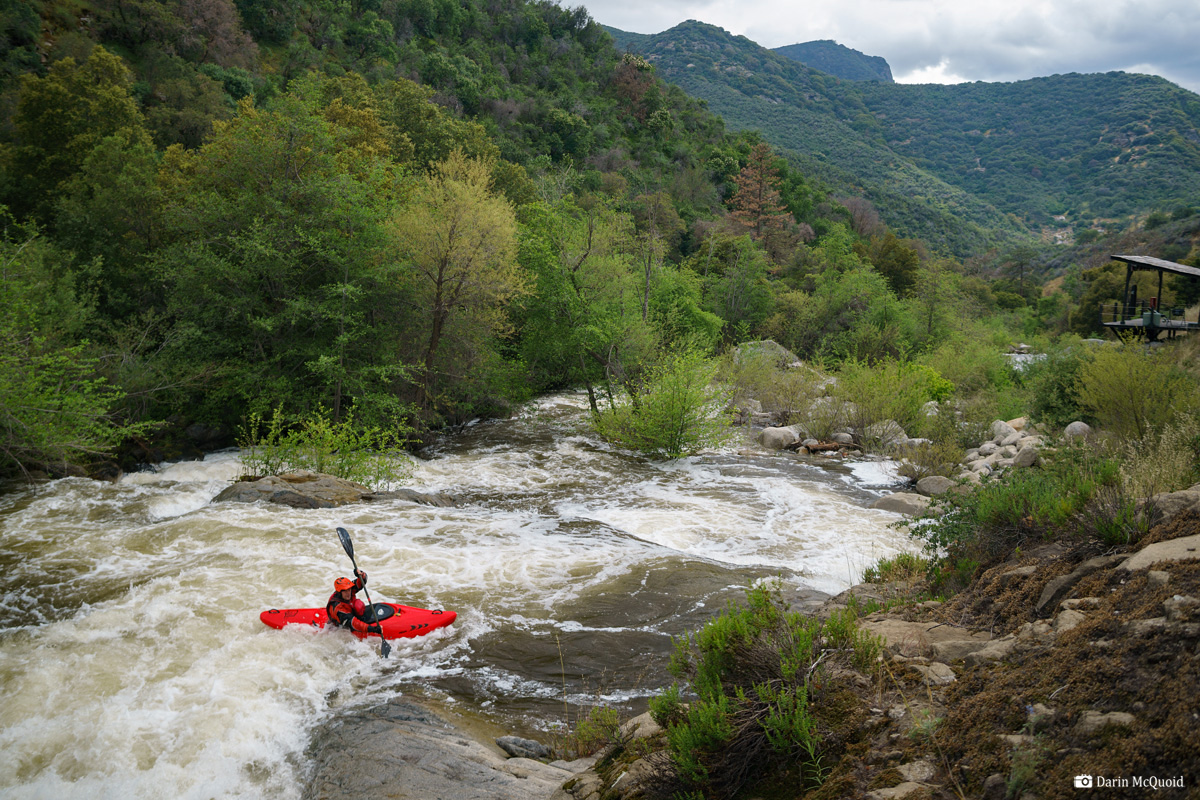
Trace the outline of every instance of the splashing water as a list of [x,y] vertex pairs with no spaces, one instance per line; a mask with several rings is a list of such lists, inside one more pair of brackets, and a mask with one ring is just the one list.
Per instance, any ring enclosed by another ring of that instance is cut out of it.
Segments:
[[[490,715],[508,727],[549,730],[568,704],[634,704],[667,681],[664,666],[673,636],[691,630],[755,579],[779,575],[789,584],[837,592],[877,558],[912,548],[906,537],[888,526],[898,517],[864,507],[889,477],[874,466],[818,466],[785,454],[726,450],[672,462],[653,462],[608,447],[581,427],[585,403],[575,394],[542,399],[536,412],[519,419],[477,424],[447,437],[417,463],[412,487],[459,495],[461,507],[437,508],[396,500],[323,511],[209,501],[242,472],[235,452],[127,476],[114,485],[73,478],[0,496],[0,794],[6,798],[295,798],[304,786],[308,735],[338,707],[414,691]],[[372,598],[459,611],[456,625],[415,640],[396,641],[391,659],[382,662],[376,645],[340,631],[268,630],[256,617],[265,607],[322,607],[336,577],[351,570],[333,529],[340,524],[352,531],[359,565],[369,572]]]

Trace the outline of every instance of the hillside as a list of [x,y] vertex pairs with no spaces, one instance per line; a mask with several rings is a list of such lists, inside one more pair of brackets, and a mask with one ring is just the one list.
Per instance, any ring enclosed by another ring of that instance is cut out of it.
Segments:
[[894,82],[889,64],[883,57],[869,56],[831,40],[818,40],[810,42],[795,44],[774,48],[774,52],[823,72],[845,80]]
[[701,98],[734,129],[759,129],[772,144],[788,153],[802,171],[819,176],[844,195],[864,195],[877,206],[888,223],[906,236],[918,237],[937,250],[967,256],[1029,235],[1023,223],[913,163],[912,159],[893,151],[877,133],[877,122],[849,84],[716,27],[690,20],[659,35],[617,38],[653,62],[663,78],[679,85],[690,95]]
[[[626,41],[655,64],[662,76],[703,99],[734,128],[757,128],[772,142],[797,154],[798,162],[848,190],[859,188],[878,205],[888,223],[909,234],[931,239],[947,213],[977,225],[976,237],[941,237],[958,254],[991,237],[1002,239],[1030,230],[1046,234],[1056,226],[1078,229],[1192,202],[1200,195],[1200,97],[1157,77],[1119,73],[1055,76],[1006,84],[906,85],[876,81],[844,81],[805,66],[713,26],[689,21],[660,34]],[[860,186],[847,185],[846,174],[858,177]]]

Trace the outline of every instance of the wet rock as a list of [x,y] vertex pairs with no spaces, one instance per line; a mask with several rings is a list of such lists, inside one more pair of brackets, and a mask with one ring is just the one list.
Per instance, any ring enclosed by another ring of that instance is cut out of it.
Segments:
[[457,496],[433,492],[425,493],[405,488],[389,491],[372,493],[362,498],[367,501],[404,500],[428,506],[446,508],[463,506],[463,501]]
[[510,756],[516,758],[524,758],[536,760],[550,758],[553,754],[550,748],[534,740],[526,739],[514,736],[505,736],[495,739],[496,744]]
[[1164,561],[1178,561],[1200,559],[1200,534],[1156,543],[1147,546],[1130,557],[1120,567],[1130,571],[1147,568],[1153,564]]
[[264,478],[253,481],[239,481],[218,494],[211,502],[249,502],[264,501],[296,508],[331,508],[361,501],[371,493],[364,485],[325,474],[306,471],[298,471]]
[[869,507],[877,509],[908,515],[917,515],[924,511],[928,506],[930,502],[929,498],[919,494],[902,492],[898,492],[880,498],[872,503]]
[[550,797],[560,785],[574,777],[573,772],[524,758],[506,759],[463,734],[432,711],[405,700],[394,700],[367,710],[345,711],[317,732],[310,750],[314,770],[301,800],[359,800],[364,797],[435,798],[442,800],[526,800]]

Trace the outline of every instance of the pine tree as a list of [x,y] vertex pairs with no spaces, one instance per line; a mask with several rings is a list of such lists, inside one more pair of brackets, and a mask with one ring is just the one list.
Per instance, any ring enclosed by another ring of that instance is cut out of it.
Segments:
[[782,229],[786,226],[787,216],[779,193],[780,177],[772,162],[772,155],[767,143],[759,143],[751,152],[748,163],[734,179],[736,191],[730,201],[733,211],[731,215],[758,239],[771,229]]

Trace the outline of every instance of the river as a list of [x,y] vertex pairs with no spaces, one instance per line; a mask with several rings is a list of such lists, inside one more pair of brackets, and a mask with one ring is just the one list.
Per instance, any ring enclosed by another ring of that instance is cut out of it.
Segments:
[[[0,494],[0,798],[298,798],[307,776],[305,752],[311,732],[339,708],[403,693],[429,698],[524,734],[552,736],[568,715],[599,701],[629,711],[669,680],[665,668],[674,637],[696,627],[755,580],[778,575],[789,585],[839,592],[879,557],[914,548],[905,535],[889,527],[899,517],[865,507],[891,480],[881,464],[813,462],[744,443],[676,462],[654,462],[610,447],[585,430],[583,396],[564,394],[545,398],[521,418],[468,425],[422,453],[408,487],[461,496],[460,508],[434,508],[400,500],[326,510],[297,510],[261,504],[209,503],[241,470],[234,451],[127,475],[115,484],[69,478]],[[373,599],[458,611],[457,624],[419,639],[395,641],[391,659],[381,660],[376,646],[339,631],[265,628],[257,618],[264,608],[323,606],[335,577],[351,571],[334,527],[349,529]]]

